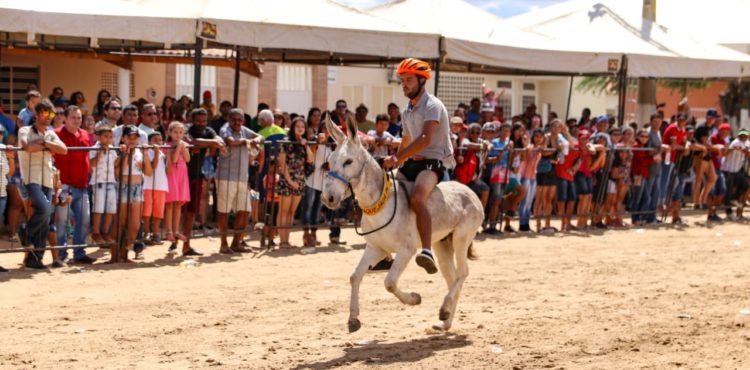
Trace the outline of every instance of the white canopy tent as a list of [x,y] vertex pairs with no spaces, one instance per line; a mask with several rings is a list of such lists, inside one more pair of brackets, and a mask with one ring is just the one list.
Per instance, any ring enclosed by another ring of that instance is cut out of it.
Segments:
[[135,40],[167,44],[194,44],[196,21],[203,9],[204,0],[194,0],[190,3],[177,4],[158,0],[141,0],[137,1],[117,0],[104,1],[90,0],[81,0],[65,2],[49,0],[28,1],[10,0],[0,0],[0,31],[15,33],[26,33],[28,42],[33,45],[35,35],[65,36],[91,38],[93,44],[99,39],[107,38],[125,40]]
[[346,7],[329,0],[308,0],[304,1],[288,0],[249,0],[238,2],[223,0],[209,0],[201,16],[202,20],[216,24],[216,41],[223,44],[245,46],[263,49],[313,50],[328,53],[379,56],[387,59],[411,56],[428,59],[438,58],[438,35],[420,31],[409,32],[405,26]]
[[493,67],[510,72],[548,74],[606,74],[616,72],[617,68],[611,69],[610,59],[619,60],[620,55],[614,53],[562,50],[552,38],[523,30],[486,11],[461,0],[397,0],[369,9],[369,13],[388,19],[396,19],[406,23],[413,29],[433,34],[441,34],[444,38],[442,49],[445,60],[450,63],[467,64],[470,71],[480,71],[486,67]]
[[[685,35],[674,32],[641,17],[639,2],[621,2],[614,1],[598,2],[576,0],[533,11],[508,20],[528,31],[532,30],[559,41],[566,49],[581,51],[589,50],[610,53],[620,53],[628,56],[628,77],[659,78],[734,78],[750,75],[750,55],[708,42],[700,41]],[[616,10],[627,6],[629,10],[621,13]]]

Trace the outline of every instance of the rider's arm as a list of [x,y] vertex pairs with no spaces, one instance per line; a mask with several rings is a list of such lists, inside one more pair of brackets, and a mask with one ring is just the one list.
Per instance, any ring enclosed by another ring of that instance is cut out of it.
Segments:
[[397,161],[397,165],[404,163],[409,158],[420,152],[429,145],[432,139],[432,135],[440,123],[434,120],[432,121],[425,121],[423,127],[422,134],[413,141],[408,141],[405,139],[412,139],[406,136],[402,139],[402,143],[396,155]]

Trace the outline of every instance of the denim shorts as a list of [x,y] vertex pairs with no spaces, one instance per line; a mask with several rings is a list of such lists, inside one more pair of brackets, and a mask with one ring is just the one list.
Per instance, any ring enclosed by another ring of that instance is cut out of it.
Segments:
[[[133,184],[129,185],[125,184],[120,185],[120,203],[144,202],[142,184]],[[128,199],[128,193],[130,194]]]
[[574,182],[558,178],[557,189],[557,202],[572,202],[576,200],[576,190]]
[[469,184],[469,186],[474,192],[478,194],[484,192],[486,192],[490,191],[490,187],[485,182],[480,179],[476,179],[475,181]]
[[711,196],[721,196],[726,194],[727,192],[726,179],[723,172],[719,171],[716,171],[716,182],[713,188],[710,193]]
[[575,188],[577,195],[588,195],[592,194],[593,190],[592,178],[586,176],[580,172],[576,172],[574,179],[575,184]]

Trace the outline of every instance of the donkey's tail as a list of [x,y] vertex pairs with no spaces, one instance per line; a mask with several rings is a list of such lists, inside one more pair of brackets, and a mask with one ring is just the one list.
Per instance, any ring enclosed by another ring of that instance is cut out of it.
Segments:
[[473,246],[473,242],[472,242],[467,250],[467,258],[470,260],[476,260],[479,258],[477,254],[476,254]]

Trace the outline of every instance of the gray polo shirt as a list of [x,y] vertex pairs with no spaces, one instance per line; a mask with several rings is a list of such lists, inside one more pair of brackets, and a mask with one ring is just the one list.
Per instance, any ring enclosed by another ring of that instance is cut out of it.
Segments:
[[[248,164],[249,151],[247,145],[239,145],[237,146],[227,146],[227,156],[219,156],[216,172],[216,178],[219,180],[224,180],[246,182],[248,181]],[[252,139],[258,135],[246,127],[242,126],[239,132],[235,132],[228,124],[221,128],[219,135],[221,139],[225,140],[230,137],[235,140],[243,139]]]
[[448,113],[442,102],[437,98],[427,92],[425,92],[415,106],[408,104],[402,113],[402,125],[404,132],[414,140],[421,136],[424,127],[424,123],[428,121],[436,121],[440,124],[433,133],[431,141],[426,148],[416,155],[432,159],[437,159],[441,160],[446,168],[455,168],[455,162],[453,156],[453,148],[451,143]]

